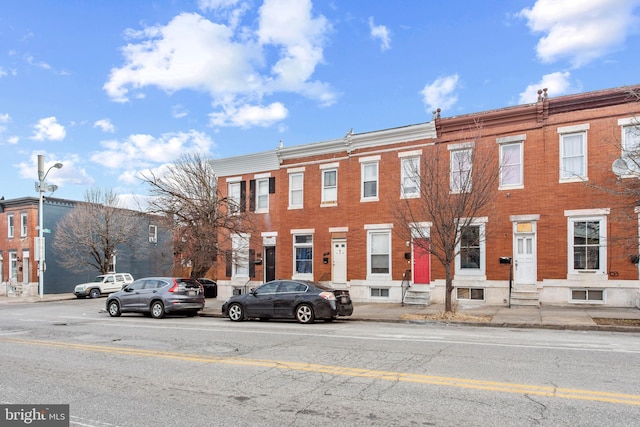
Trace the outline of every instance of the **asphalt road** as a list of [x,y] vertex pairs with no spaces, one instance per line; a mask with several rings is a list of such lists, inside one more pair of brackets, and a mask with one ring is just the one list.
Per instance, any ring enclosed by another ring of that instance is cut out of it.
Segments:
[[1,403],[70,404],[71,426],[298,426],[419,426],[570,426],[637,425],[640,412],[640,334],[627,333],[515,329],[351,321],[305,325],[289,322],[232,322],[226,319],[173,317],[157,320],[133,314],[112,319],[103,311],[104,299],[0,305]]

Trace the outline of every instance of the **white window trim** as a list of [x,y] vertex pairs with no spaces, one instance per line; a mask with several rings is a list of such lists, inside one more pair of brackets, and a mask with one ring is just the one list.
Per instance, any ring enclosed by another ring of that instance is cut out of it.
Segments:
[[[291,229],[292,241],[292,279],[303,280],[308,280],[313,281],[313,274],[315,267],[314,263],[315,251],[314,245],[315,243],[315,229]],[[300,273],[296,272],[296,247],[308,247],[310,246],[312,250],[311,265],[311,273]],[[298,235],[312,235],[312,240],[311,244],[296,244],[295,240]]]
[[[255,213],[268,213],[270,208],[269,185],[269,176],[264,176],[260,177],[256,177],[255,180]],[[266,207],[259,207],[260,194],[259,190],[260,186],[260,183],[263,183],[266,182],[266,194],[262,194],[263,196],[266,195]]]
[[[235,180],[231,181],[227,180],[227,186],[228,186],[227,190],[228,200],[234,203],[232,204],[228,204],[229,213],[232,215],[240,215],[241,205],[242,191],[241,184],[241,180]],[[238,192],[237,199],[231,196],[232,192],[231,189],[233,185],[233,187],[238,186]]]
[[[294,168],[289,170],[288,171],[289,189],[288,194],[288,198],[289,202],[288,205],[288,209],[292,210],[295,209],[303,209],[304,205],[304,168]],[[294,190],[292,187],[292,178],[295,176],[301,176],[301,184],[300,189],[294,189],[301,192],[301,203],[293,205],[292,200],[292,191]]]
[[[604,280],[608,280],[607,267],[607,216],[609,213],[609,209],[590,209],[586,210],[569,210],[564,212],[567,219],[567,280],[581,280],[585,281],[596,280],[600,281]],[[573,232],[574,230],[573,223],[584,221],[600,222],[599,232],[600,232],[599,255],[600,267],[596,270],[578,270],[574,269],[574,240]]]
[[[361,202],[372,202],[379,201],[380,189],[380,168],[379,166],[380,156],[370,156],[358,159],[361,164],[361,177],[360,181],[361,193]],[[376,165],[376,196],[371,196],[365,197],[364,192],[365,194],[365,174],[364,172],[365,166]]]
[[8,238],[13,238],[15,235],[15,218],[14,214],[8,214],[7,217],[7,234]]
[[[486,280],[486,224],[488,221],[488,217],[479,217],[470,221],[469,226],[476,226],[480,227],[479,233],[480,259],[480,265],[478,269],[461,268],[460,249],[461,239],[459,239],[456,247],[455,268],[455,280]],[[460,222],[464,222],[466,220],[461,218]]]
[[[456,286],[455,289],[455,299],[458,301],[486,301],[486,295],[487,291],[485,287],[481,286]],[[471,298],[472,290],[474,290],[475,289],[480,289],[482,290],[483,298],[481,299],[473,299]],[[459,298],[458,295],[458,289],[468,289],[469,291],[469,298]]]
[[[235,233],[232,237],[232,278],[249,278],[249,250],[250,248],[249,243],[250,235],[246,233]],[[239,274],[237,273],[239,263],[238,261],[239,257],[246,257],[246,265],[243,259],[243,267],[246,267],[246,274],[243,273]],[[236,246],[235,244],[240,241],[244,243],[242,246]],[[242,250],[244,254],[238,254]]]
[[[369,225],[365,225],[365,230],[367,230],[367,280],[391,280],[392,278],[393,257],[392,248],[392,224],[373,224]],[[388,234],[388,251],[389,273],[372,273],[371,270],[372,267],[371,262],[371,236],[374,234],[380,234],[383,233]]]
[[[338,199],[338,168],[337,167],[333,168],[321,168],[321,207],[337,206],[338,202],[337,197]],[[335,171],[335,189],[336,195],[335,200],[325,200],[325,173]]]
[[[513,139],[509,138],[499,138],[498,141],[500,153],[499,154],[500,163],[499,190],[503,190],[524,189],[524,139]],[[519,170],[520,182],[515,184],[503,184],[502,181],[503,175],[504,147],[509,146],[513,146],[515,145],[519,145]]]
[[[400,197],[404,199],[416,198],[420,198],[420,191],[421,181],[420,183],[421,173],[420,168],[421,158],[419,154],[414,156],[402,156],[401,157],[399,153],[400,161],[400,167],[401,171],[400,182]],[[404,180],[409,177],[405,176],[405,170],[404,164],[405,160],[409,161],[414,158],[416,161],[417,176],[413,175],[410,177],[415,178],[415,184],[417,188],[417,192],[407,194],[405,193]]]
[[[630,157],[627,153],[627,147],[626,134],[625,130],[628,128],[635,127],[640,131],[640,117],[630,117],[626,118],[622,118],[618,120],[618,125],[620,126],[621,138],[621,158],[626,159],[624,158]],[[637,165],[633,164],[632,167],[629,167],[629,173],[619,176],[622,178],[638,178]]]
[[[588,131],[590,128],[590,124],[583,124],[561,127],[556,128],[559,135],[559,182],[564,183],[581,182],[588,181]],[[584,151],[583,164],[583,176],[576,176],[562,177],[563,171],[563,161],[564,157],[563,146],[564,148],[563,139],[566,136],[573,135],[576,134],[583,134],[583,147]]]
[[[149,227],[149,242],[152,243],[157,243],[157,226],[152,224],[150,224]],[[151,232],[152,228],[153,230],[153,235]]]
[[454,152],[470,152],[472,155],[473,143],[466,143],[462,144],[452,144],[456,146],[460,146],[462,148],[454,149],[450,146],[448,148],[450,152],[449,166],[450,168],[449,178],[450,192],[452,194],[459,194],[464,192],[468,193],[472,191],[473,183],[473,157],[471,156],[471,161],[469,167],[469,172],[468,172],[471,176],[471,182],[469,188],[465,189],[461,188],[454,188],[454,166],[453,160],[454,158]]
[[28,218],[27,213],[21,213],[20,218],[20,225],[21,237],[26,237],[28,233]]

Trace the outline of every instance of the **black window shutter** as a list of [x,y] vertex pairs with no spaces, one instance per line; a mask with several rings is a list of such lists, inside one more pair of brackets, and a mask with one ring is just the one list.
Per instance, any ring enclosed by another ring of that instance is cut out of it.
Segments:
[[225,271],[226,277],[231,277],[232,275],[232,252],[228,250],[224,252],[225,256],[226,272]]
[[249,251],[249,276],[251,277],[255,277],[255,250],[251,249]]
[[241,181],[240,184],[240,211],[242,212],[246,211],[246,181]]
[[254,212],[255,212],[256,206],[256,181],[254,180],[250,180],[249,183],[250,189],[250,193],[249,198],[250,196],[249,205],[249,211]]
[[269,177],[269,194],[274,194],[275,192],[275,177]]

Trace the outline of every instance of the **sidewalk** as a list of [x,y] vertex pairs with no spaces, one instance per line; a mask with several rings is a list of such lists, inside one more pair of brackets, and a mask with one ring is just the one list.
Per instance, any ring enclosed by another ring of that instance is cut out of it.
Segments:
[[[339,320],[350,321],[364,321],[453,324],[462,324],[472,326],[483,326],[521,328],[537,328],[579,330],[592,330],[640,333],[640,308],[618,308],[586,306],[575,306],[567,307],[555,306],[523,307],[485,306],[459,307],[456,311],[460,320],[437,319],[436,317],[444,312],[444,307],[441,303],[428,306],[406,305],[391,303],[362,303],[354,302],[354,315],[347,317],[340,317]],[[0,305],[16,303],[39,303],[75,299],[74,294],[54,294],[41,297],[36,296],[22,297],[0,296]],[[223,301],[214,299],[207,299],[205,307],[200,314],[204,317],[222,317],[221,308]],[[604,325],[602,321],[593,319],[623,319],[636,325]]]

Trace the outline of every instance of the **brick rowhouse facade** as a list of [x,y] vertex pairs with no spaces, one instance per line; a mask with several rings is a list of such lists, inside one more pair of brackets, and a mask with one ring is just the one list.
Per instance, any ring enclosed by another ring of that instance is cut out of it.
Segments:
[[[407,196],[403,184],[407,182],[402,165],[415,159],[417,163],[437,153],[452,158],[470,147],[489,150],[500,165],[500,178],[491,194],[491,201],[472,223],[482,238],[476,243],[466,242],[455,262],[453,298],[456,304],[564,305],[577,304],[629,307],[638,305],[638,216],[635,197],[620,195],[621,183],[637,182],[637,174],[619,177],[612,172],[612,163],[623,155],[621,144],[640,144],[637,129],[640,102],[629,94],[638,87],[625,87],[554,98],[542,90],[536,103],[447,118],[435,115],[432,122],[358,134],[351,132],[341,138],[258,153],[213,161],[222,195],[236,200],[254,215],[256,228],[251,235],[227,245],[227,262],[220,262],[217,273],[220,299],[239,292],[245,292],[269,279],[296,278],[319,281],[349,289],[355,301],[399,302],[410,297],[423,304],[444,302],[444,267],[432,256],[421,254],[415,240],[403,234],[391,208]],[[425,217],[419,221],[428,229],[432,220]],[[512,264],[501,263],[501,258],[512,258]]]

